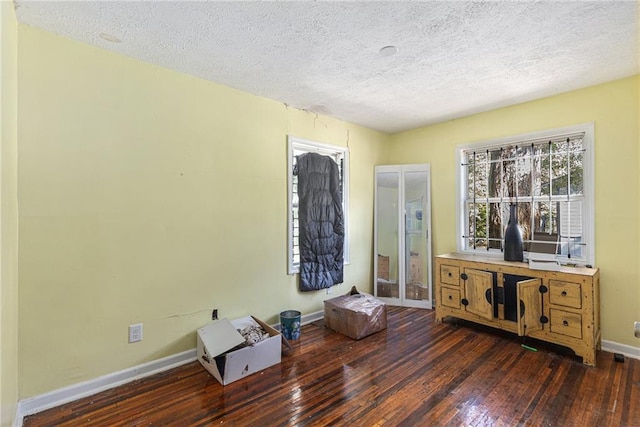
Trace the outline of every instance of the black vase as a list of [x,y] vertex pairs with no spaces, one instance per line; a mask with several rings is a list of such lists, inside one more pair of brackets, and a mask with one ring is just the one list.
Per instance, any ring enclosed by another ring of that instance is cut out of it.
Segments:
[[517,204],[510,204],[510,215],[507,227],[505,228],[504,257],[504,261],[516,261],[523,262],[523,243],[522,234],[517,221]]

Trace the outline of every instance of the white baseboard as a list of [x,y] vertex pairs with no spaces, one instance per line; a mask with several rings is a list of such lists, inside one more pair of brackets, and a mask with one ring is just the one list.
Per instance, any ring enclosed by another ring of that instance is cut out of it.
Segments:
[[301,324],[303,325],[307,324],[320,320],[324,318],[324,311],[323,310],[301,316]]
[[177,367],[196,360],[196,348],[184,352],[139,365],[90,380],[19,401],[17,408],[17,413],[14,422],[14,427],[21,427],[24,417],[85,397],[122,385],[129,382]]
[[[319,311],[315,312],[304,315],[301,316],[301,325],[305,325],[324,318],[324,311]],[[272,325],[270,325],[279,331],[281,330],[281,325],[282,324],[279,323]]]
[[[22,427],[24,417],[85,397],[164,371],[177,367],[196,360],[196,348],[190,350],[116,372],[90,380],[19,401],[17,407],[17,412],[13,427]],[[307,324],[322,319],[325,311],[319,311],[301,316],[301,325]],[[279,330],[280,323],[271,326]]]
[[636,347],[627,345],[605,340],[602,340],[602,350],[613,353],[618,353],[622,354],[627,357],[635,359],[640,359],[640,347]]

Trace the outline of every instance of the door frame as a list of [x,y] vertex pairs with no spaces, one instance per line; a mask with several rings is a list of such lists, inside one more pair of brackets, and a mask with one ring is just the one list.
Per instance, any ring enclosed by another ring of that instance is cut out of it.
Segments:
[[[406,165],[389,165],[375,166],[374,177],[374,186],[375,190],[374,201],[374,275],[373,279],[374,295],[383,301],[389,305],[430,309],[434,307],[433,282],[432,237],[431,226],[431,183],[430,164],[408,164]],[[425,300],[414,300],[406,298],[406,266],[408,261],[406,251],[406,207],[404,174],[408,172],[426,172],[426,195],[423,213],[423,224],[426,234],[426,242],[427,272],[425,276],[427,283],[429,299]],[[398,179],[397,218],[398,250],[398,298],[377,296],[378,286],[378,265],[377,261],[378,253],[378,173],[398,173]]]

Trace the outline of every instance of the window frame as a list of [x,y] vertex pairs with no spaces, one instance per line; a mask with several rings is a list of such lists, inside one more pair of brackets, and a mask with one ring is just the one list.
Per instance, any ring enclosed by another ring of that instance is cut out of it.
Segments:
[[287,140],[287,191],[288,195],[287,216],[287,274],[291,275],[299,273],[299,262],[294,262],[294,249],[295,243],[293,209],[293,183],[294,151],[299,150],[310,152],[315,152],[324,155],[328,155],[334,158],[338,156],[342,156],[343,163],[341,172],[342,176],[342,197],[344,229],[344,245],[343,247],[344,265],[348,265],[350,260],[349,253],[349,234],[348,230],[349,218],[349,151],[348,147],[337,146],[301,138],[292,135],[288,135]]
[[[582,259],[568,258],[562,255],[556,255],[555,258],[563,264],[595,265],[595,217],[594,213],[595,197],[594,123],[584,123],[577,125],[540,131],[459,145],[456,148],[456,245],[457,251],[461,253],[480,254],[491,256],[502,256],[502,251],[498,249],[479,249],[467,248],[465,235],[468,234],[467,221],[469,213],[466,206],[468,182],[464,164],[464,153],[472,149],[478,151],[508,146],[529,144],[554,139],[565,138],[579,134],[583,134],[583,192],[582,215],[582,227],[584,242],[586,242],[585,253]],[[525,250],[525,259],[530,255]]]

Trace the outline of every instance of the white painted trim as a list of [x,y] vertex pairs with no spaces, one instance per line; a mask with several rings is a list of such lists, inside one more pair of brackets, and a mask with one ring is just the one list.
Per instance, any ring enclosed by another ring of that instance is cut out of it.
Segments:
[[[407,298],[406,291],[404,284],[408,281],[408,252],[406,245],[406,209],[407,197],[405,184],[407,173],[414,172],[424,173],[426,177],[425,182],[425,203],[423,207],[423,227],[425,228],[427,265],[427,271],[432,272],[431,185],[430,163],[419,164],[382,165],[374,167],[375,180],[374,205],[374,246],[373,251],[374,263],[373,287],[375,296],[387,304],[408,307],[431,309],[434,304],[432,286],[432,273],[426,274],[429,299],[415,300]],[[382,174],[397,176],[397,184],[393,188],[397,190],[397,221],[396,228],[398,251],[396,260],[399,266],[406,266],[407,268],[398,268],[398,274],[399,292],[398,297],[382,297],[377,295],[378,289],[377,279],[378,275],[377,257],[380,252],[378,248],[378,218],[379,194],[380,186],[379,179]]]
[[[319,311],[315,312],[304,315],[301,316],[301,325],[305,325],[324,318],[324,311]],[[281,330],[281,325],[282,324],[278,323],[270,326],[279,331]]]
[[14,426],[18,427],[22,426],[24,417],[85,397],[149,376],[189,363],[196,360],[196,348],[187,351],[149,362],[103,376],[19,401]]
[[612,341],[602,340],[602,350],[613,353],[618,353],[622,354],[627,357],[640,360],[640,347],[636,347],[618,343]]
[[307,324],[320,320],[324,318],[324,312],[323,310],[315,312],[311,313],[310,313],[301,317],[301,324],[303,325]]
[[342,179],[343,214],[344,232],[344,242],[343,249],[344,265],[350,265],[349,213],[349,205],[350,197],[349,193],[350,185],[350,166],[349,147],[337,146],[301,138],[291,135],[287,135],[287,173],[288,203],[287,220],[288,224],[287,249],[287,275],[299,274],[299,266],[293,263],[293,221],[291,217],[291,213],[293,209],[293,191],[292,186],[294,150],[304,150],[310,152],[314,152],[333,157],[340,154],[343,160]]
[[[582,264],[596,265],[595,242],[595,133],[593,121],[571,126],[526,133],[488,140],[473,142],[457,145],[455,150],[456,160],[456,251],[463,253],[476,254],[480,252],[472,249],[465,249],[465,240],[462,235],[468,230],[467,217],[464,206],[467,182],[463,177],[462,163],[464,151],[471,149],[489,149],[511,144],[541,142],[549,139],[562,138],[572,135],[583,133],[583,146],[585,150],[583,169],[585,176],[583,184],[584,196],[582,210],[584,229],[584,238],[588,245],[585,260],[570,260]],[[497,250],[481,250],[483,256],[503,257],[502,251]],[[566,262],[566,258],[559,258],[559,260]],[[529,253],[525,253],[526,258]]]

